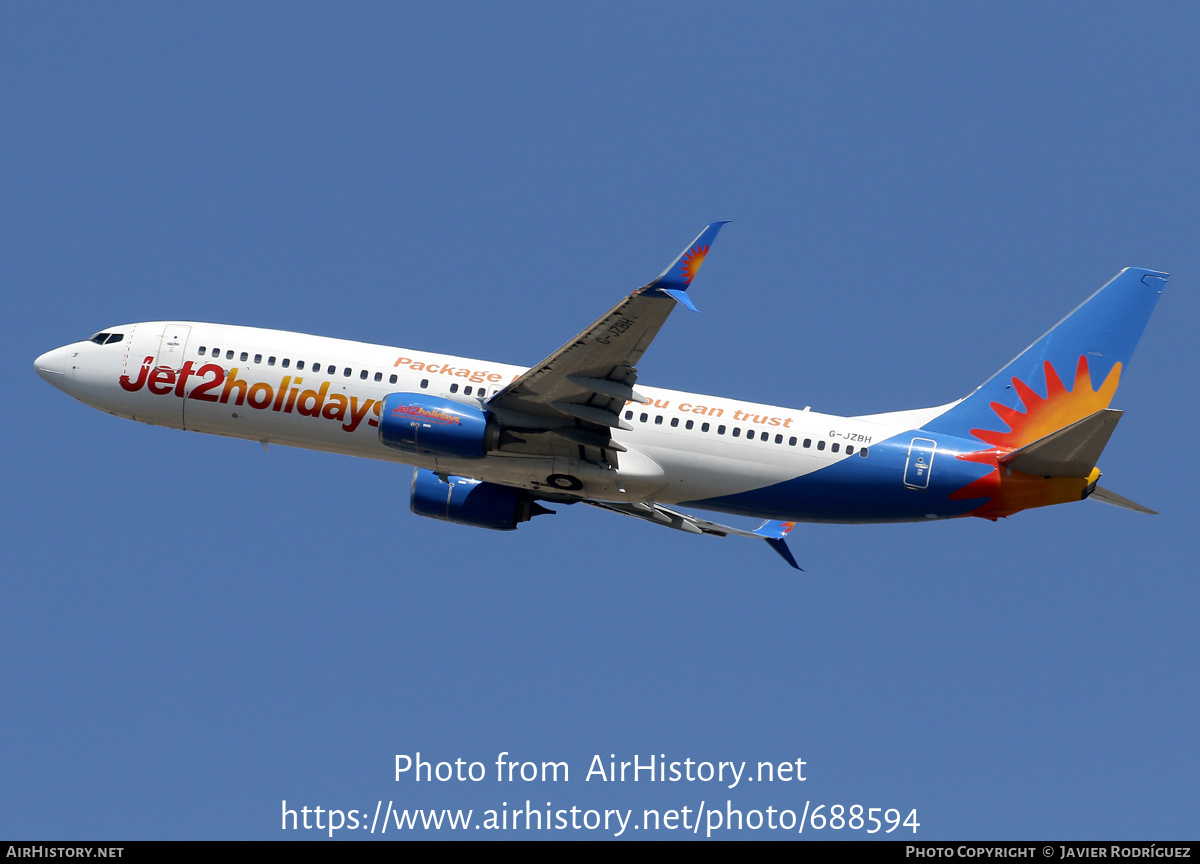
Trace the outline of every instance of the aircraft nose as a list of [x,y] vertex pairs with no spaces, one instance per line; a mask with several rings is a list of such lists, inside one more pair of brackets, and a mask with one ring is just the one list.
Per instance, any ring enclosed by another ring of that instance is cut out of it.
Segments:
[[34,363],[35,369],[40,376],[49,383],[61,389],[65,381],[64,369],[67,352],[66,347],[60,347],[39,356]]

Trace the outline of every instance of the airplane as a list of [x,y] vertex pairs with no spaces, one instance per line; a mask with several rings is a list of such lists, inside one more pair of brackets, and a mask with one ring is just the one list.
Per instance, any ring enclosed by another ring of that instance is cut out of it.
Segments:
[[[210,323],[162,321],[117,325],[37,357],[35,371],[52,385],[93,408],[147,424],[414,465],[410,507],[419,516],[503,531],[552,510],[543,504],[586,504],[692,534],[761,538],[793,568],[800,569],[785,540],[797,522],[863,523],[918,522],[973,516],[995,521],[1023,510],[1090,498],[1142,513],[1155,512],[1099,486],[1098,460],[1123,413],[1108,407],[1169,275],[1163,272],[1127,267],[969,396],[938,407],[847,417],[640,385],[638,364],[675,306],[697,309],[687,292],[724,222],[713,222],[657,278],[633,292],[543,361],[528,367],[283,331]],[[766,520],[752,531],[709,521],[678,508],[693,508]]]

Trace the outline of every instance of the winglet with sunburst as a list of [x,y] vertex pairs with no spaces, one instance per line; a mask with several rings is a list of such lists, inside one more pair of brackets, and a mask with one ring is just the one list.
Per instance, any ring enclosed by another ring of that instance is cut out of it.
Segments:
[[719,230],[726,222],[722,221],[709,224],[671,265],[667,267],[659,277],[641,290],[648,292],[657,291],[671,297],[694,311],[697,309],[685,293],[703,263]]

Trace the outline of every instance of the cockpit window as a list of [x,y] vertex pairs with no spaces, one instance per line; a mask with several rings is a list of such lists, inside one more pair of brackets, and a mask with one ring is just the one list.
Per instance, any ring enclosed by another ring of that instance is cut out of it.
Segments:
[[89,340],[93,343],[100,345],[111,344],[121,342],[124,337],[122,333],[117,333],[99,332]]

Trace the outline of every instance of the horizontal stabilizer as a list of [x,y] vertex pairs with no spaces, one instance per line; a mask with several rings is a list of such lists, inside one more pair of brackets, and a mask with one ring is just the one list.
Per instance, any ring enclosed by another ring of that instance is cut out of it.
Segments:
[[1088,496],[1089,500],[1094,500],[1137,512],[1154,515],[1159,515],[1155,511],[1112,492],[1102,487],[1097,486],[1092,493]]
[[1056,431],[1001,458],[999,462],[1007,467],[1029,474],[1050,477],[1087,477],[1096,465],[1124,412],[1113,409],[1104,409]]

